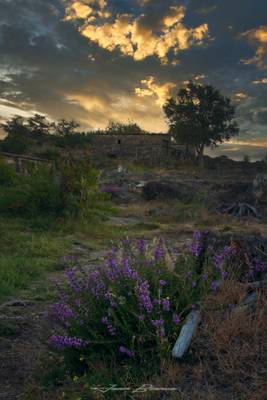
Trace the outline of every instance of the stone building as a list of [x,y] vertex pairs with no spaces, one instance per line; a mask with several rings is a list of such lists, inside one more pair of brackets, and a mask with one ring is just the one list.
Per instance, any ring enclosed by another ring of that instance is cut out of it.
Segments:
[[164,165],[180,158],[178,157],[185,158],[188,151],[184,145],[176,145],[172,143],[170,135],[166,134],[92,134],[90,141],[92,154],[96,156],[104,156],[116,159],[123,159],[140,161],[148,163],[152,165]]

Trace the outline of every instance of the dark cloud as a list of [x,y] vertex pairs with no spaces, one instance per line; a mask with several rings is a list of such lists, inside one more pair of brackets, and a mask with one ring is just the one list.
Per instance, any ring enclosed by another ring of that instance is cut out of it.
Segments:
[[[166,129],[160,106],[167,93],[173,93],[175,83],[177,90],[187,80],[202,75],[202,81],[216,86],[225,94],[233,98],[237,106],[237,116],[241,127],[239,150],[248,152],[249,144],[240,144],[244,141],[253,143],[253,158],[261,146],[266,146],[267,98],[267,70],[258,67],[255,61],[245,64],[245,60],[253,60],[260,44],[251,38],[259,28],[266,25],[267,3],[261,0],[223,0],[186,0],[182,1],[172,0],[110,0],[82,1],[76,1],[92,8],[92,24],[96,27],[107,24],[112,31],[112,43],[108,42],[101,29],[98,39],[91,33],[85,38],[78,29],[89,23],[86,19],[70,17],[68,21],[64,20],[67,10],[76,0],[0,0],[1,5],[0,24],[0,113],[5,117],[13,113],[39,111],[53,118],[77,118],[85,127],[102,127],[110,120],[134,119],[147,129],[156,131]],[[126,49],[127,42],[122,34],[124,27],[120,25],[114,28],[115,20],[122,14],[128,14],[132,29],[129,35],[135,35],[140,51],[137,58]],[[210,36],[205,33],[199,42],[190,36],[190,31],[207,24]],[[184,15],[179,17],[179,7],[184,7]],[[232,152],[226,147],[221,147],[225,151]],[[175,24],[175,16],[181,20]],[[159,47],[157,43],[157,37],[161,39]],[[262,63],[266,62],[263,54]],[[173,29],[172,34],[165,35]]]

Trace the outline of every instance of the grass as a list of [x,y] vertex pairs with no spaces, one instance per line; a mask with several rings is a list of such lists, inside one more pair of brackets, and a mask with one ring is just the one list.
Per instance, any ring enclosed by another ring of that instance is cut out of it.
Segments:
[[64,254],[68,247],[68,241],[57,232],[51,230],[46,231],[38,229],[31,229],[23,219],[14,219],[0,217],[0,228],[3,233],[0,242],[0,302],[9,296],[15,296],[21,289],[27,289],[34,280],[44,277],[47,272],[51,272],[57,270],[59,266],[58,260],[59,256]]
[[[98,249],[102,248],[108,244],[111,240],[117,240],[122,238],[127,232],[124,227],[116,226],[106,223],[106,218],[92,214],[86,218],[77,220],[69,219],[57,219],[41,218],[29,219],[0,216],[0,227],[2,234],[0,241],[0,303],[10,297],[16,296],[23,290],[31,288],[29,295],[42,298],[48,296],[47,276],[52,273],[62,269],[59,263],[59,258],[73,251],[73,241],[77,240],[93,248]],[[39,282],[37,286],[33,286],[33,282]]]

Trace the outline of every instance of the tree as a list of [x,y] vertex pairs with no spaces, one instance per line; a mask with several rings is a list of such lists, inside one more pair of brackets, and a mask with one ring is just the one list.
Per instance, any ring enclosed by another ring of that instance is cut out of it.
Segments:
[[233,136],[238,134],[239,130],[237,124],[233,119],[235,115],[235,107],[231,104],[231,100],[225,97],[217,90],[210,85],[202,85],[189,82],[186,87],[179,91],[176,98],[169,98],[163,108],[169,123],[169,132],[178,143],[185,144],[193,147],[200,165],[203,165],[203,155],[205,146],[210,147],[229,140]]
[[72,135],[76,133],[75,131],[80,125],[76,121],[72,120],[69,121],[64,119],[60,119],[58,123],[54,124],[55,132],[58,135],[62,137],[67,137]]
[[244,155],[243,160],[244,163],[249,164],[250,163],[250,159],[249,155],[245,154],[247,155]]
[[27,126],[23,117],[17,115],[13,117],[5,123],[1,124],[2,128],[7,135],[3,141],[2,139],[1,148],[3,151],[21,154],[25,153],[31,142],[29,130]]
[[109,134],[143,134],[147,133],[147,132],[141,129],[136,123],[132,122],[126,123],[114,122],[110,122],[106,129],[106,133]]
[[50,133],[50,128],[51,130],[52,125],[46,118],[44,115],[38,114],[36,114],[32,117],[28,118],[27,122],[27,126],[29,131],[33,138],[35,138],[40,142],[42,142],[42,139]]

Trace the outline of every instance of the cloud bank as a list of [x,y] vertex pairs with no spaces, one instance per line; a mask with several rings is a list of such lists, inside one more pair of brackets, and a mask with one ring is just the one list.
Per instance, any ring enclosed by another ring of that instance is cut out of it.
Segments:
[[65,118],[75,118],[87,129],[105,127],[109,121],[135,121],[145,129],[155,132],[167,131],[167,127],[161,107],[167,98],[181,88],[189,79],[214,85],[226,95],[231,97],[237,106],[237,116],[241,129],[239,141],[234,146],[250,148],[254,155],[256,148],[266,148],[267,97],[266,84],[267,27],[266,23],[267,3],[260,0],[223,0],[183,0],[75,0],[2,0],[0,18],[0,118],[7,118],[13,114],[30,115],[34,112],[44,113],[52,119]]

